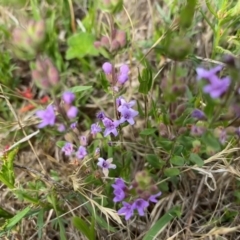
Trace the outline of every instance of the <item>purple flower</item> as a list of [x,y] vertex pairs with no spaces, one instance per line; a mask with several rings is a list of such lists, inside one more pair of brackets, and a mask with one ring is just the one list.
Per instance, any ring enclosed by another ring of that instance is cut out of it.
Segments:
[[59,132],[63,132],[67,129],[66,128],[64,124],[59,124],[58,126],[58,130]]
[[134,100],[129,101],[131,102],[126,102],[124,98],[123,100],[123,97],[120,98],[119,96],[120,99],[118,100],[120,101],[119,104],[118,111],[121,113],[124,108],[129,108],[129,109],[133,107],[136,103],[136,101]]
[[122,96],[118,96],[120,97],[116,98],[116,104],[117,108],[121,105],[121,101],[124,100],[125,101],[123,97]]
[[116,167],[116,165],[114,164],[112,164],[113,159],[111,158],[110,158],[106,160],[102,158],[98,158],[98,162],[97,165],[102,168],[103,172],[103,173],[105,176],[106,177],[108,176],[109,170],[110,169],[115,169]]
[[227,135],[226,130],[223,129],[220,133],[219,140],[221,144],[225,144],[225,143],[227,139]]
[[105,117],[105,116],[104,112],[100,111],[101,112],[98,112],[96,116],[99,120],[103,120]]
[[118,214],[120,215],[124,215],[125,216],[125,220],[129,220],[133,215],[133,212],[132,205],[126,202],[123,202],[123,206],[122,208],[118,210]]
[[206,120],[206,116],[205,115],[203,111],[202,113],[202,111],[198,109],[194,109],[191,115],[192,117],[197,119],[200,120]]
[[115,129],[119,126],[119,122],[117,121],[112,121],[112,120],[108,118],[104,118],[103,121],[102,121],[105,127],[104,136],[105,137],[109,135],[111,133],[115,136],[119,135],[118,134],[117,129]]
[[128,65],[124,64],[120,67],[120,73],[123,74],[128,74],[129,73],[129,69]]
[[118,83],[123,84],[128,80],[128,76],[129,75],[125,74],[121,73],[123,74],[119,74],[117,78],[118,82]]
[[204,127],[200,126],[192,125],[191,128],[191,135],[194,136],[200,136],[204,134],[202,133],[204,133],[206,129]]
[[135,209],[137,210],[140,216],[144,216],[144,210],[149,206],[149,202],[145,201],[147,200],[142,199],[138,199],[132,204],[132,208],[133,210]]
[[114,194],[115,196],[113,200],[114,202],[118,202],[122,201],[125,197],[125,191],[126,187],[125,183],[122,178],[117,178],[112,186],[114,189]]
[[77,122],[73,122],[75,123],[70,124],[70,128],[73,129],[75,129],[77,126]]
[[113,200],[115,202],[121,202],[125,197],[126,196],[124,190],[120,188],[116,189],[114,191],[115,198],[114,196]]
[[131,125],[133,125],[135,122],[133,118],[137,116],[138,114],[138,112],[132,109],[125,107],[126,108],[122,108],[121,113],[121,120],[120,118],[119,123],[122,123],[126,121]]
[[114,183],[113,185],[112,183],[112,186],[115,190],[120,188],[121,189],[125,189],[126,187],[125,183],[122,178],[117,178]]
[[87,155],[87,151],[85,147],[82,146],[81,145],[76,153],[76,157],[81,160]]
[[42,120],[42,121],[38,126],[38,128],[42,128],[48,125],[53,126],[55,123],[56,116],[55,115],[54,109],[52,105],[50,105],[45,109],[47,110],[38,110],[36,113],[37,117],[41,118]]
[[66,156],[71,156],[73,152],[73,144],[66,142],[68,143],[64,143],[66,144],[62,147],[62,152],[64,152]]
[[113,68],[111,63],[107,62],[105,62],[102,66],[102,68],[105,74],[111,74],[112,72],[112,68]]
[[160,196],[161,196],[162,192],[160,192],[154,195],[151,195],[148,200],[148,201],[152,202],[157,203],[158,201],[156,198]]
[[71,92],[67,91],[68,92],[64,92],[62,96],[62,100],[63,99],[65,103],[70,104],[74,101],[75,97],[75,94]]
[[71,106],[67,112],[68,119],[69,117],[71,119],[76,117],[78,113],[78,109],[74,106]]
[[221,66],[217,66],[209,70],[207,70],[203,68],[198,68],[196,69],[197,75],[197,80],[204,79],[210,80],[211,79],[216,76],[217,73],[221,71],[223,67]]
[[229,77],[226,77],[222,79],[214,78],[211,79],[210,84],[208,84],[205,86],[204,86],[203,90],[205,93],[209,93],[212,98],[218,98],[227,91],[229,86],[230,86],[231,81]]
[[101,127],[97,124],[92,124],[91,127],[91,134],[95,135],[94,136],[98,133],[102,131]]

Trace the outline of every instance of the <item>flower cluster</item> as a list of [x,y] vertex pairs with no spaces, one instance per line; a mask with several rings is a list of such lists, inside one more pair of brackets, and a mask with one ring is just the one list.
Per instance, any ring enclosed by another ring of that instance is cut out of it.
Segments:
[[83,160],[87,155],[88,154],[87,151],[86,147],[82,146],[81,146],[76,150],[74,150],[74,145],[72,143],[66,142],[64,146],[63,146],[61,150],[62,150],[62,151],[65,155],[70,157],[73,156],[77,158],[79,160]]
[[36,61],[36,68],[32,70],[31,74],[32,76],[33,81],[37,84],[36,85],[45,90],[50,88],[51,87],[55,87],[59,82],[59,74],[57,68],[53,65],[52,61],[48,58],[43,59],[39,58]]
[[222,96],[228,89],[231,83],[231,79],[229,77],[225,77],[221,79],[216,75],[222,70],[222,66],[218,66],[208,70],[207,70],[203,68],[198,68],[196,69],[197,75],[197,80],[203,79],[207,80],[208,83],[204,86],[203,91],[203,92],[208,93],[213,99],[218,98]]
[[111,40],[110,38],[106,36],[102,36],[101,40],[99,41],[94,42],[94,46],[97,48],[102,47],[110,51],[111,52],[119,50],[119,49],[124,47],[126,44],[127,39],[126,34],[125,32],[120,30],[114,29],[113,32]]
[[128,65],[124,64],[120,67],[119,72],[115,72],[117,71],[114,69],[112,64],[108,62],[105,62],[102,67],[103,70],[108,80],[115,91],[118,92],[119,88],[120,87],[121,87],[128,81],[129,77],[129,69]]
[[55,111],[60,109],[59,113],[65,112],[65,113],[70,120],[76,117],[78,113],[78,109],[74,106],[72,104],[75,98],[75,95],[71,92],[64,92],[62,96],[63,104],[63,106],[56,106],[50,105],[44,110],[38,110],[36,113],[37,117],[39,117],[42,121],[38,126],[38,128],[42,128],[48,126],[54,126],[55,124],[58,126],[58,130],[61,132],[65,131],[66,127],[65,126],[62,122],[62,120],[61,118],[57,118],[56,115]]
[[[118,202],[122,202],[123,207],[118,210],[118,214],[121,215],[125,216],[125,220],[129,220],[134,214],[135,209],[138,213],[140,217],[145,215],[145,211],[150,204],[150,202],[154,203],[158,202],[157,198],[161,196],[162,192],[157,192],[157,189],[155,185],[151,185],[149,181],[148,184],[148,188],[146,188],[146,185],[143,189],[135,180],[133,183],[130,187],[127,187],[125,183],[122,178],[117,178],[112,186],[114,190],[114,192],[113,190],[114,196],[113,200],[116,204]],[[122,201],[126,198],[130,196],[131,195],[136,195],[134,199],[130,202]]]
[[[126,102],[126,101],[122,96],[118,98],[117,97],[116,102],[117,110],[119,114],[119,119],[115,120],[113,120],[105,115],[103,112],[99,112],[97,115],[98,120],[101,121],[102,124],[105,129],[104,132],[104,137],[108,136],[108,135],[112,134],[117,137],[118,133],[117,128],[118,128],[120,124],[122,124],[126,122],[132,125],[135,123],[134,119],[138,114],[139,113],[135,110],[131,108],[137,103],[134,101]],[[98,133],[102,131],[102,127],[97,123],[95,123],[91,125],[91,133],[94,137]]]

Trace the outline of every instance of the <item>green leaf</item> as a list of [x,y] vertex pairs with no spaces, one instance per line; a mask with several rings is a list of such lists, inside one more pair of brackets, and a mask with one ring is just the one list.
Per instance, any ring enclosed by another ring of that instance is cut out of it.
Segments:
[[73,224],[81,233],[82,233],[90,240],[95,240],[92,237],[92,235],[89,230],[90,226],[85,221],[78,217],[74,217],[72,218]]
[[221,147],[219,140],[215,138],[215,137],[208,133],[207,133],[203,135],[201,139],[202,139],[202,141],[207,147],[211,147],[212,148],[216,151],[218,151],[222,148]]
[[66,53],[66,59],[69,60],[76,58],[82,58],[86,56],[87,55],[97,56],[99,53],[97,49],[95,48],[94,43],[95,39],[93,35],[89,33],[85,32],[80,32],[82,33],[78,33],[70,37],[67,42],[69,47]]
[[191,26],[193,19],[195,11],[196,3],[197,5],[197,0],[187,0],[187,4],[185,5],[181,11],[180,16],[180,24],[179,22],[180,27],[185,28],[189,28]]
[[5,210],[1,207],[0,208],[0,218],[9,219],[7,218],[11,218],[14,216],[12,214]]
[[88,90],[92,88],[92,86],[75,86],[71,88],[68,90],[74,93],[76,93]]
[[66,143],[66,141],[57,141],[56,144],[59,148],[62,148]]
[[164,172],[165,176],[169,177],[178,176],[180,173],[179,169],[175,168],[168,168],[164,170]]
[[146,158],[149,164],[153,167],[157,169],[158,169],[162,168],[165,164],[165,162],[158,157],[158,156],[154,154],[150,154],[146,156]]
[[153,135],[155,133],[156,129],[152,128],[147,128],[149,129],[145,129],[140,132],[140,135],[146,136]]
[[183,158],[179,156],[173,156],[170,160],[170,162],[174,165],[179,166],[183,166],[185,162],[184,158]]
[[12,150],[7,152],[6,156],[2,157],[3,162],[1,171],[0,172],[0,181],[4,183],[8,188],[12,189],[14,188],[15,178],[14,172],[13,169],[13,162],[18,151],[18,148],[16,148]]
[[43,228],[44,224],[44,209],[40,209],[39,214],[38,212],[37,223],[38,239],[42,239]]
[[175,217],[179,217],[181,216],[181,212],[180,207],[174,207],[171,209],[158,220],[153,226],[146,234],[143,239],[144,240],[152,240],[157,238],[158,236],[164,229]]
[[192,153],[191,152],[189,159],[190,161],[196,164],[200,167],[202,167],[204,165],[204,161],[202,160],[198,154]]
[[152,75],[152,71],[149,66],[148,68],[144,68],[142,71],[142,75],[139,74],[138,79],[140,84],[139,88],[139,92],[145,94],[147,94],[150,90],[152,85],[153,79]]
[[28,214],[31,209],[29,206],[27,207],[23,210],[19,212],[12,218],[6,221],[6,225],[5,223],[4,227],[5,232],[6,230],[10,230],[17,224]]

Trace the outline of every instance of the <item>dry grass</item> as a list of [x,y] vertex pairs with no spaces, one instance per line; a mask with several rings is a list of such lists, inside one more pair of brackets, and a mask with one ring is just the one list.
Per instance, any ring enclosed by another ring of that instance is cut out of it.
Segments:
[[[25,137],[16,143],[27,141],[29,145],[29,149],[20,152],[16,165],[17,185],[24,182],[39,178],[47,184],[50,190],[54,183],[49,177],[49,173],[53,168],[65,180],[59,184],[64,189],[71,189],[79,192],[86,197],[88,202],[84,203],[71,203],[64,199],[64,194],[58,198],[64,201],[64,205],[69,211],[65,213],[65,217],[76,215],[85,216],[84,204],[89,203],[96,209],[100,210],[102,214],[106,216],[109,221],[119,225],[119,232],[109,235],[105,230],[97,229],[98,239],[113,239],[121,240],[130,239],[141,240],[148,229],[165,213],[175,205],[182,206],[182,215],[180,219],[175,219],[160,232],[157,239],[175,240],[208,239],[218,239],[235,240],[240,239],[240,221],[238,213],[232,222],[223,220],[227,211],[240,212],[240,207],[234,200],[234,195],[237,188],[237,181],[240,177],[239,149],[232,147],[230,143],[223,151],[207,159],[202,169],[196,166],[183,168],[178,188],[172,187],[171,193],[162,197],[152,210],[147,218],[134,219],[127,225],[123,225],[121,220],[114,210],[103,207],[91,199],[93,195],[101,196],[102,188],[94,189],[90,192],[82,183],[85,176],[80,174],[81,166],[75,172],[75,166],[69,165],[64,162],[58,148],[50,146],[45,148],[30,142],[32,135],[27,135],[25,131],[29,127],[37,123],[33,111],[20,118],[4,93],[1,88],[0,98],[6,102],[14,120],[7,133],[1,133],[0,138],[7,139],[9,132],[21,131]],[[158,1],[150,0],[134,0],[125,2],[124,12],[115,18],[130,31],[131,46],[127,52],[116,59],[117,65],[123,62],[131,64],[131,90],[127,98],[137,97],[139,100],[141,96],[134,95],[134,89],[138,84],[137,77],[139,64],[134,57],[135,46],[141,41],[150,39],[153,35],[155,26],[162,24],[162,20],[157,11],[156,5]],[[197,26],[198,30],[196,54],[207,61],[211,61],[208,53],[211,46],[211,31],[205,24],[200,22]],[[36,219],[24,220],[16,234],[8,239],[37,239],[36,230]],[[0,188],[0,205],[14,213],[23,207],[22,203],[9,195],[3,184]],[[59,239],[58,231],[53,228],[51,224],[56,217],[51,210],[45,217],[44,232],[43,239]],[[156,62],[153,48],[144,50],[146,56],[159,70],[156,79],[163,77],[165,66],[172,63],[165,59],[161,62]],[[133,138],[134,132],[130,129],[130,135],[128,130],[124,133],[126,138],[131,144],[126,144],[138,157],[137,161],[141,161],[141,156],[147,152],[141,152],[142,146]],[[66,228],[68,235],[68,239],[86,239],[69,224]],[[92,97],[90,106],[96,108],[104,108],[105,99],[96,99]],[[141,129],[143,122],[139,121],[137,127]],[[140,164],[136,164],[134,171],[137,171]],[[7,11],[11,17],[15,22],[15,17]],[[156,44],[160,44],[162,39],[158,39]],[[99,19],[107,17],[99,15]],[[17,166],[27,166],[26,169]],[[163,7],[167,12],[167,5]],[[11,145],[14,146],[14,138]]]

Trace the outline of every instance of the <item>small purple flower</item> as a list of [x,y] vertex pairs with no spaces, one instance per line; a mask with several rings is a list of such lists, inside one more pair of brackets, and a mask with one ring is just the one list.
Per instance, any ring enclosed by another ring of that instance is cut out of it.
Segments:
[[121,101],[124,100],[125,101],[123,97],[122,96],[118,96],[120,97],[116,98],[116,104],[117,108],[121,105]]
[[159,193],[152,195],[149,197],[148,201],[155,203],[159,202],[158,201],[156,198],[160,196],[161,196],[162,192],[159,192]]
[[85,158],[84,157],[87,155],[87,151],[85,147],[81,146],[77,149],[79,150],[76,152],[76,157],[81,160]]
[[191,115],[192,117],[197,119],[200,120],[206,120],[206,116],[205,116],[204,112],[198,109],[194,109]]
[[117,178],[114,183],[113,185],[112,183],[112,186],[115,190],[120,188],[121,189],[125,189],[126,187],[125,183],[122,178]]
[[62,96],[62,100],[63,99],[65,103],[70,104],[68,105],[72,104],[72,103],[75,99],[75,94],[71,92],[67,91],[68,92],[64,92]]
[[115,202],[121,202],[125,197],[126,196],[124,190],[120,188],[116,189],[114,191],[115,198],[114,196],[113,200]]
[[76,117],[78,113],[78,109],[74,106],[71,106],[67,112],[68,119],[69,117],[71,119]]
[[64,124],[59,124],[58,126],[58,130],[59,132],[63,132],[67,129],[66,128]]
[[124,108],[129,108],[129,109],[133,107],[136,103],[136,101],[134,100],[129,101],[131,102],[126,102],[125,99],[124,99],[121,97],[118,109],[119,112],[121,113]]
[[197,80],[204,79],[210,80],[211,79],[216,76],[217,73],[221,71],[223,67],[219,65],[220,66],[217,66],[209,70],[207,70],[203,68],[198,68],[196,69],[197,75]]
[[225,143],[227,139],[227,134],[225,129],[223,129],[220,133],[219,140],[221,144],[225,144]]
[[204,86],[203,90],[205,93],[209,93],[212,98],[218,98],[225,93],[228,89],[230,85],[231,81],[229,77],[226,77],[222,79],[215,78],[217,79],[212,79],[210,83],[205,86]]
[[129,73],[129,69],[128,65],[124,64],[120,67],[120,73],[123,74],[128,74]]
[[102,158],[98,158],[98,162],[97,165],[102,168],[103,172],[103,175],[104,173],[105,177],[108,177],[109,171],[109,169],[115,169],[116,167],[116,165],[114,164],[112,164],[113,159],[111,158],[110,158],[106,160]]
[[123,85],[126,81],[127,83],[128,77],[128,75],[126,74],[120,73],[122,74],[119,74],[117,78],[118,82],[119,83]]
[[41,118],[42,120],[42,121],[38,126],[38,128],[42,128],[48,125],[53,126],[55,123],[56,116],[55,115],[54,109],[52,105],[50,105],[44,110],[38,110],[36,113],[37,117]]
[[94,136],[98,133],[102,131],[101,127],[97,124],[95,123],[96,124],[92,124],[91,127],[91,134],[95,135]]
[[115,129],[119,126],[119,122],[117,121],[112,121],[112,120],[108,118],[104,118],[103,121],[102,121],[105,127],[104,136],[105,137],[109,135],[111,133],[115,136],[119,135],[118,134],[117,129]]
[[133,125],[135,122],[133,118],[137,116],[138,114],[138,112],[132,109],[126,107],[122,109],[121,112],[121,120],[120,118],[119,122],[122,123],[126,121],[131,125]]
[[75,129],[77,126],[77,122],[73,122],[75,123],[71,123],[70,126],[71,129]]
[[129,220],[133,215],[133,210],[132,205],[126,202],[123,202],[123,206],[122,208],[118,210],[118,214],[120,215],[124,215],[125,216],[125,220]]
[[102,66],[102,68],[105,74],[111,74],[112,72],[112,68],[113,68],[111,63],[107,62],[105,62]]
[[104,112],[100,111],[101,112],[98,112],[96,116],[99,120],[103,120],[106,116],[105,116]]
[[191,135],[194,136],[200,136],[204,134],[202,133],[204,133],[206,129],[204,127],[200,126],[192,125],[191,128]]
[[71,156],[73,152],[73,144],[66,142],[68,143],[64,143],[66,144],[62,147],[61,151],[62,149],[62,152],[64,152],[66,156]]
[[133,210],[135,209],[137,210],[140,216],[144,216],[144,210],[149,206],[149,202],[145,201],[147,200],[142,199],[138,199],[132,204],[132,208]]

